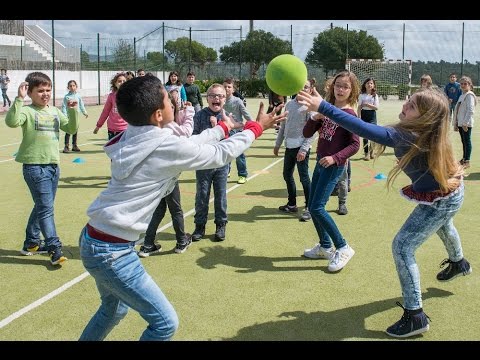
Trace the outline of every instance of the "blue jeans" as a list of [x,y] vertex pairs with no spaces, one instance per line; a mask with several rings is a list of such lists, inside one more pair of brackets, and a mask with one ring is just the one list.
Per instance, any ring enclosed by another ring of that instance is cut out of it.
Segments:
[[89,322],[79,338],[80,341],[102,341],[110,332],[126,315],[130,307],[137,312],[149,324],[139,339],[147,341],[166,341],[172,338],[178,327],[179,321],[176,313],[172,305],[152,278],[145,270],[134,248],[136,242],[122,243],[109,243],[92,238],[87,234],[85,226],[79,238],[80,255],[85,268],[95,280],[101,301],[100,307]]
[[237,171],[237,175],[239,176],[248,177],[247,165],[246,161],[246,157],[244,153],[243,153],[237,157],[235,161],[236,163]]
[[23,164],[23,177],[29,189],[34,202],[34,206],[29,217],[26,229],[26,235],[24,243],[24,248],[28,247],[28,245],[34,243],[38,244],[40,241],[40,231],[43,235],[49,252],[63,245],[62,244],[57,234],[54,218],[54,202],[58,185],[60,170],[57,164],[34,165],[28,164]]
[[227,223],[227,198],[226,191],[229,168],[229,164],[227,164],[222,167],[213,169],[203,170],[196,170],[196,186],[195,207],[194,224],[204,225],[207,223],[209,208],[210,192],[213,183],[214,197],[214,218],[215,224],[223,224]]
[[471,151],[472,153],[472,148],[471,137],[472,129],[473,128],[469,127],[466,133],[462,127],[458,127],[458,131],[460,135],[462,144],[463,151],[463,155],[462,159],[466,161],[470,161]]
[[309,208],[308,207],[308,201],[310,190],[311,183],[310,179],[309,170],[309,160],[310,150],[307,151],[304,161],[297,161],[296,157],[300,148],[286,148],[285,151],[283,169],[283,177],[285,181],[287,186],[288,198],[288,205],[296,205],[296,185],[294,177],[294,170],[296,164],[298,171],[299,175],[303,188],[305,199],[305,207]]
[[8,102],[9,107],[11,105],[11,101],[8,96],[7,93],[7,89],[1,89],[2,93],[3,103],[4,108]]
[[459,235],[453,223],[453,218],[460,208],[463,202],[464,196],[464,185],[462,184],[456,191],[447,198],[436,201],[430,205],[418,204],[408,218],[393,240],[392,249],[394,259],[402,290],[402,294],[405,308],[411,310],[420,309],[422,305],[420,278],[419,270],[415,258],[415,252],[419,246],[423,244],[429,237],[435,233],[439,236],[443,243],[448,254],[448,258],[452,261],[460,261],[463,257],[463,253]]
[[345,169],[345,166],[332,165],[326,168],[318,164],[321,157],[317,155],[316,163],[312,178],[309,201],[309,210],[320,241],[320,245],[324,248],[331,248],[332,242],[337,249],[346,245],[347,243],[343,237],[330,214],[326,211],[325,207],[334,188]]
[[[237,169],[237,175],[239,176],[248,177],[247,165],[246,161],[246,157],[244,153],[240,154],[235,160]],[[229,135],[231,136],[240,131],[235,129],[235,130],[230,131]],[[229,173],[231,169],[231,162],[229,165]]]

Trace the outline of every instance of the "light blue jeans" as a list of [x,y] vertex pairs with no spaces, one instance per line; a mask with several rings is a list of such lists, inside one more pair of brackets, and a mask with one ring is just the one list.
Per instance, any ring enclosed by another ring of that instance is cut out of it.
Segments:
[[62,244],[57,234],[54,218],[54,203],[60,174],[60,170],[57,164],[47,164],[41,165],[23,164],[23,177],[29,189],[34,202],[34,206],[29,217],[26,229],[26,235],[23,248],[27,248],[29,244],[40,244],[40,231],[43,235],[49,252],[63,245]]
[[445,198],[434,202],[430,205],[418,204],[408,218],[393,240],[392,249],[394,259],[401,286],[404,303],[404,307],[409,310],[414,310],[422,308],[422,302],[419,270],[415,258],[415,252],[429,237],[435,233],[439,236],[443,243],[447,252],[449,259],[454,262],[459,261],[463,258],[463,253],[459,235],[453,223],[453,218],[460,208],[463,202],[464,196],[464,186],[463,183],[456,191]]
[[330,248],[333,244],[337,249],[342,247],[347,244],[330,214],[326,211],[325,207],[334,188],[345,169],[345,166],[332,165],[326,168],[318,164],[321,157],[317,155],[315,168],[312,177],[309,200],[309,210],[312,217],[312,220],[318,235],[320,244],[324,248]]
[[148,341],[163,341],[170,340],[178,328],[179,322],[177,315],[172,305],[155,282],[145,270],[134,248],[135,242],[125,243],[109,243],[94,239],[87,234],[84,227],[79,238],[80,253],[83,264],[86,269],[95,280],[100,295],[101,303],[99,308],[87,325],[79,340],[84,341],[102,341],[110,332],[126,315],[129,308],[135,309],[149,324],[139,340]]

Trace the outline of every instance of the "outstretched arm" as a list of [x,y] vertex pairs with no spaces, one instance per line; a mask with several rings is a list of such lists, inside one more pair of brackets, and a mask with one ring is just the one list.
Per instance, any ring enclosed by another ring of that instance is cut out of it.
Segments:
[[312,94],[301,90],[297,96],[297,101],[303,105],[307,106],[309,111],[317,111],[326,116],[347,130],[362,137],[387,146],[393,147],[396,141],[396,136],[397,132],[394,128],[381,126],[365,122],[357,117],[353,116],[329,103],[323,99],[319,93],[314,89]]

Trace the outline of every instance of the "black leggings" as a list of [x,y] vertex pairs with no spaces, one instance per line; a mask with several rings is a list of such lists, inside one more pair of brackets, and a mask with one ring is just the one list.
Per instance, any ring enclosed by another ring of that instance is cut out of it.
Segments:
[[[362,109],[361,112],[361,119],[366,122],[374,124],[377,124],[376,111],[377,110],[366,110]],[[364,154],[368,154],[369,152],[369,140],[364,138],[363,139],[363,146]],[[371,149],[371,144],[370,147]]]

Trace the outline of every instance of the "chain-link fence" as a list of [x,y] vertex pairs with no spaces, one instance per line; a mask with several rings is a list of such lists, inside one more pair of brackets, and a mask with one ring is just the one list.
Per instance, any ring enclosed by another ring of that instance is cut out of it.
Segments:
[[[250,78],[250,64],[243,61],[241,56],[238,62],[220,62],[220,49],[245,40],[249,29],[201,29],[174,27],[165,23],[146,34],[133,34],[130,38],[109,36],[102,34],[82,34],[77,37],[56,32],[54,20],[50,29],[43,29],[36,25],[24,25],[22,20],[0,20],[0,56],[0,67],[9,69],[9,73],[19,70],[34,70],[49,71],[54,75],[64,71],[66,78],[81,79],[82,93],[92,94],[98,103],[109,92],[111,77],[118,71],[135,71],[140,68],[155,74],[165,81],[169,71],[176,70],[184,81],[187,71],[195,71],[197,80],[231,77],[241,80]],[[374,21],[366,21],[360,25],[346,26],[349,31],[363,31],[376,38],[383,47],[387,59],[412,59],[412,83],[417,83],[422,74],[429,73],[436,85],[444,85],[448,80],[449,74],[453,72],[470,76],[475,84],[480,83],[480,22],[466,22],[459,24],[432,24],[415,21],[402,23],[378,24]],[[313,45],[314,38],[319,34],[336,26],[333,22],[329,27],[323,24],[305,24],[301,21],[271,21],[254,29],[271,33],[279,39],[289,42],[295,55],[304,58]],[[307,65],[309,76],[322,80],[329,74],[323,69]],[[265,74],[266,64],[262,64],[257,74],[262,79]],[[345,47],[346,57],[353,57],[349,52],[347,40]],[[269,44],[265,43],[263,49],[268,49]],[[66,89],[66,82],[60,86]]]

